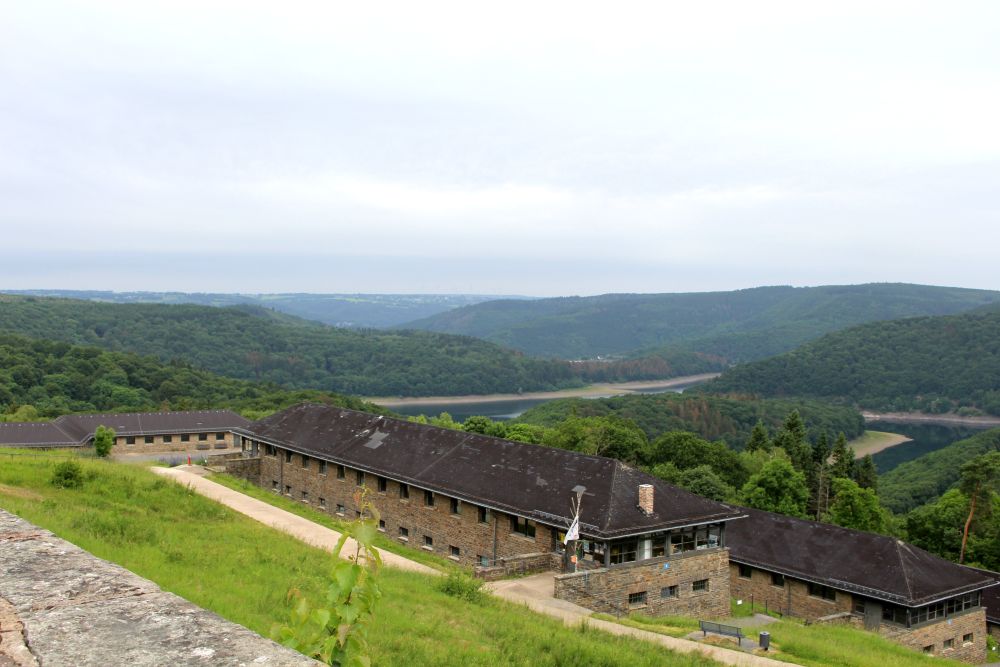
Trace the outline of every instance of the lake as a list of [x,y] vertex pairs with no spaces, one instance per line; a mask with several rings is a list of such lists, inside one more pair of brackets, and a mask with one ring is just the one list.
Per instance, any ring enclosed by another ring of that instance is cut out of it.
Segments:
[[942,448],[952,443],[994,426],[986,425],[907,423],[884,421],[873,421],[866,424],[867,429],[901,434],[913,439],[912,441],[884,450],[872,456],[879,473],[884,473],[907,461],[917,458],[922,455]]

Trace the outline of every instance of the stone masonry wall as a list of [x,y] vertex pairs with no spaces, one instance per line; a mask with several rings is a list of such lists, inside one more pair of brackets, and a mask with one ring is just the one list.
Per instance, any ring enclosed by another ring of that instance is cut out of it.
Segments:
[[836,613],[852,611],[853,599],[850,594],[837,590],[835,594],[836,599],[832,601],[809,595],[807,582],[785,576],[784,586],[772,586],[771,572],[754,568],[751,572],[751,579],[740,577],[738,564],[730,563],[730,585],[733,597],[744,600],[748,605],[752,598],[754,604],[766,605],[768,610],[776,611],[782,614],[813,620]]
[[[880,634],[918,651],[931,647],[929,652],[942,657],[959,660],[979,665],[986,661],[987,653],[985,632],[986,628],[985,610],[981,607],[962,614],[952,616],[940,621],[909,629],[883,623],[880,627]],[[972,635],[971,641],[963,641],[966,635]],[[949,639],[953,645],[946,649],[945,644]]]
[[[484,523],[479,520],[478,506],[462,502],[457,505],[458,513],[452,513],[451,498],[442,494],[434,494],[434,506],[426,506],[423,489],[409,486],[409,498],[400,498],[400,483],[389,479],[385,480],[385,492],[378,492],[378,477],[369,474],[364,477],[364,484],[369,491],[368,498],[380,513],[386,535],[417,548],[423,548],[468,566],[479,565],[482,556],[492,565],[501,558],[552,551],[555,545],[555,537],[551,528],[538,524],[534,538],[512,532],[509,515],[488,512]],[[357,494],[360,490],[356,470],[346,467],[343,478],[338,478],[338,465],[328,462],[325,473],[320,473],[320,460],[307,456],[304,465],[302,454],[291,454],[291,461],[286,461],[285,451],[278,449],[274,456],[262,452],[260,467],[260,485],[347,520],[356,519],[358,512]]]
[[[116,436],[112,454],[138,453],[149,452],[153,453],[178,451],[228,449],[234,447],[234,434],[230,432],[213,432],[207,432],[207,438],[203,441],[199,439],[200,433],[194,432],[185,434],[151,435],[152,443],[146,443],[146,436],[134,436],[134,444],[127,444],[127,436]],[[182,441],[182,435],[189,437],[187,441]],[[220,433],[224,436],[221,440],[217,437]],[[169,438],[171,442],[166,442],[164,438]]]
[[233,458],[225,461],[226,473],[235,477],[242,479],[259,486],[261,478],[261,462],[260,458]]
[[[730,610],[730,597],[728,549],[721,548],[680,554],[613,566],[603,569],[559,575],[555,576],[555,597],[601,612],[616,614],[636,612],[654,616],[680,614],[705,618],[729,616]],[[694,591],[694,581],[707,580],[706,591]],[[630,595],[645,592],[645,602],[629,602]]]

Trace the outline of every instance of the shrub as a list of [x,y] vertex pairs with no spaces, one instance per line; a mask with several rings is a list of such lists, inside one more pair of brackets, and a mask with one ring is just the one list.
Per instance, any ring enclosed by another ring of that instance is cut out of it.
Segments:
[[55,486],[61,488],[78,488],[82,486],[84,480],[82,468],[77,462],[70,460],[58,463],[55,467],[50,482]]
[[483,588],[485,581],[472,577],[460,571],[453,571],[439,581],[437,585],[438,589],[445,593],[454,597],[478,604],[484,602],[487,598],[486,594]]

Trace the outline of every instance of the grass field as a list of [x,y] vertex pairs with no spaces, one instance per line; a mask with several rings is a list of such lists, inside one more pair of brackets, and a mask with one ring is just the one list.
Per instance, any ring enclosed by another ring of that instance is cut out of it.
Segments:
[[856,458],[861,458],[868,454],[873,455],[886,449],[911,441],[911,438],[900,434],[878,431],[866,430],[861,436],[853,440],[848,443],[854,450]]
[[[81,458],[86,480],[80,489],[58,489],[49,483],[55,463],[65,458],[36,453],[16,453],[0,451],[0,506],[108,560],[116,562],[199,605],[263,634],[285,617],[287,591],[297,589],[312,599],[319,599],[332,556],[220,506],[171,481],[159,478],[143,467]],[[678,655],[657,646],[588,629],[573,629],[521,607],[490,598],[485,604],[473,605],[438,591],[434,577],[386,569],[380,575],[384,595],[377,608],[377,618],[370,634],[375,665],[491,666],[496,665],[580,666],[657,665],[699,667],[717,664],[702,657]]]

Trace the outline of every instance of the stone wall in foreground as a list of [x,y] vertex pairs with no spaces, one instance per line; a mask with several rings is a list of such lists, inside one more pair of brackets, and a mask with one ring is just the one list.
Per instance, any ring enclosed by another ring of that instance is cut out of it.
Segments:
[[[124,664],[133,667],[176,665],[237,666],[241,665],[308,666],[321,664],[201,608],[116,565],[107,562],[11,514],[0,510],[0,655],[0,665],[99,667]],[[19,649],[16,634],[28,641]],[[3,655],[8,647],[18,654]]]

